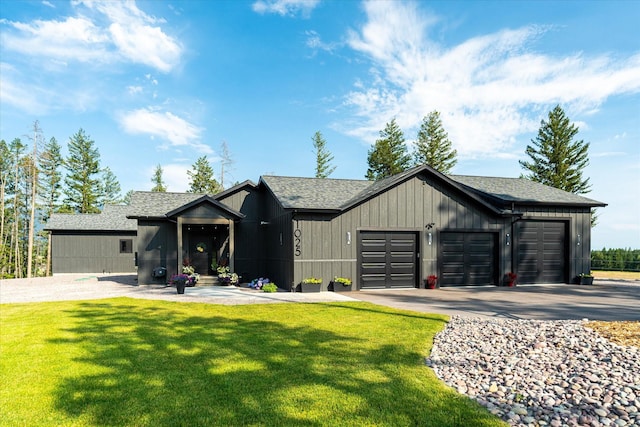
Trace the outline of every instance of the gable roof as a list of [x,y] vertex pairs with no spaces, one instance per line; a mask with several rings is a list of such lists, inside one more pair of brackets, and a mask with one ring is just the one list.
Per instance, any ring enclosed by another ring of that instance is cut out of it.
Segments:
[[266,186],[285,209],[340,212],[350,208],[382,193],[420,174],[426,174],[461,192],[468,197],[496,214],[506,213],[512,203],[550,205],[566,205],[591,207],[606,206],[604,203],[522,178],[499,178],[442,174],[427,165],[420,165],[379,181],[320,178],[303,178],[268,176],[263,176],[259,182]]
[[285,209],[300,209],[309,210],[340,211],[343,204],[370,186],[373,182],[365,180],[359,180],[320,178],[283,177],[278,176],[263,176],[259,181],[266,186]]
[[166,218],[166,214],[172,211],[192,202],[206,195],[203,194],[193,193],[152,192],[146,191],[137,191],[132,194],[130,204],[130,209],[127,217],[136,219],[139,218]]
[[62,213],[55,213],[51,215],[44,229],[50,231],[65,230],[88,231],[137,231],[137,221],[133,219],[127,219],[128,205],[105,205],[102,213],[88,214]]
[[202,204],[208,204],[212,205],[219,210],[225,213],[235,219],[240,219],[245,217],[245,215],[232,209],[218,201],[207,195],[204,195],[199,198],[176,209],[170,212],[166,213],[166,218],[171,218],[179,215],[183,212]]

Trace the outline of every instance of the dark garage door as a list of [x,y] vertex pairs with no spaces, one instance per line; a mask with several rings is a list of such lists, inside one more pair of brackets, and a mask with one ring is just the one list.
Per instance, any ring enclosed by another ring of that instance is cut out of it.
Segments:
[[486,285],[496,283],[496,258],[495,254],[496,248],[496,238],[495,233],[475,232],[441,232],[440,237],[439,266],[441,286]]
[[416,279],[417,238],[415,232],[360,232],[359,246],[360,262],[360,285],[361,289],[372,288],[416,287]]
[[565,283],[566,251],[565,222],[535,221],[518,221],[516,225],[516,236],[517,240],[516,255],[517,274],[519,283]]

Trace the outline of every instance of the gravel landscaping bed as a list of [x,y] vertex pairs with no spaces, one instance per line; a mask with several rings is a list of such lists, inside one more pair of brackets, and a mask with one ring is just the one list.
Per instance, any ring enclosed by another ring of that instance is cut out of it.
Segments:
[[640,426],[640,349],[633,346],[622,346],[611,342],[585,326],[586,321],[553,321],[497,319],[487,320],[454,316],[444,331],[436,336],[430,357],[425,362],[433,368],[437,376],[459,392],[473,398],[492,412],[512,425],[525,426]]

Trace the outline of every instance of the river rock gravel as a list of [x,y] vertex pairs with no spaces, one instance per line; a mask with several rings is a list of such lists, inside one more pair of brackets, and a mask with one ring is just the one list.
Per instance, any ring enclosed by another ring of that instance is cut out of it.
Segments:
[[585,326],[585,321],[570,320],[554,321],[467,318],[454,316],[444,330],[436,335],[431,354],[425,361],[444,382],[458,391],[474,399],[493,413],[515,426],[640,426],[640,349],[632,346],[621,346],[607,340]]

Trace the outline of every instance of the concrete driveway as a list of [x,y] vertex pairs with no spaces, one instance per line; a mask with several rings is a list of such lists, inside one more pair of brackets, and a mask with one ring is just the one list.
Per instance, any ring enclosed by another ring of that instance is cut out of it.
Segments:
[[596,281],[595,285],[589,286],[558,284],[536,285],[520,285],[516,287],[451,287],[432,290],[428,289],[376,290],[353,292],[349,294],[356,299],[382,305],[422,312],[438,313],[471,317],[552,320],[579,319],[587,318],[591,320],[640,320],[640,281]]
[[310,294],[282,292],[271,294],[241,288],[209,287],[187,288],[185,295],[177,295],[174,288],[162,286],[138,286],[134,275],[97,275],[77,274],[42,278],[28,279],[0,280],[0,303],[34,302],[109,298],[123,296],[135,298],[222,304],[245,304],[287,302],[329,302],[363,300],[381,305],[422,312],[427,312],[470,317],[554,320],[587,318],[593,320],[640,320],[640,281],[609,281],[597,280],[593,286],[564,285],[521,285],[514,288],[498,287],[456,287],[431,290],[427,289],[375,290],[344,293],[324,292]]

